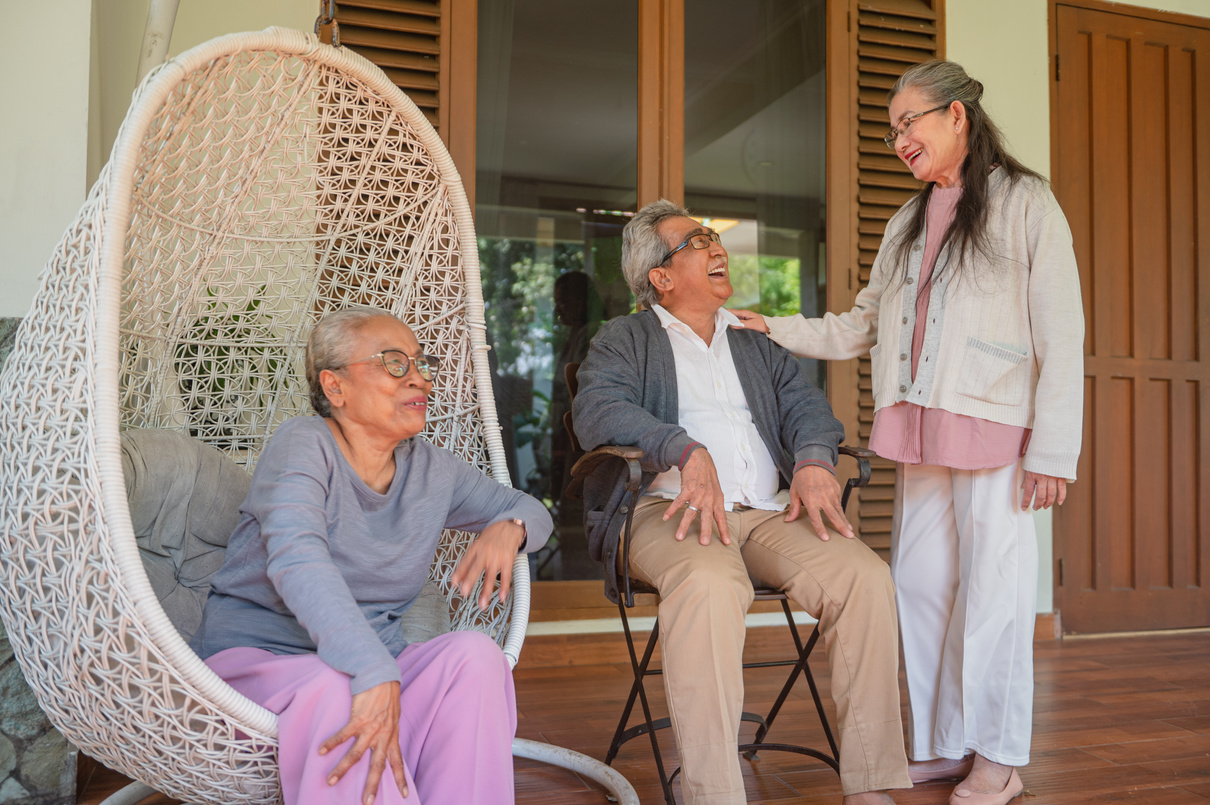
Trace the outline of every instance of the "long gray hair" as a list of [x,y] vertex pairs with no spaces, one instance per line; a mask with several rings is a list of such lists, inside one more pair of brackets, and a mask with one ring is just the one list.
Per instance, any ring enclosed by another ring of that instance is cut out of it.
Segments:
[[305,371],[309,392],[309,401],[316,414],[331,419],[332,413],[330,403],[323,391],[319,377],[322,371],[336,369],[357,358],[350,354],[357,332],[369,321],[379,318],[399,319],[388,311],[370,306],[355,306],[325,315],[314,327],[308,339],[305,352]]
[[[1002,134],[982,106],[983,84],[969,76],[959,64],[944,60],[932,60],[917,64],[907,69],[888,92],[887,105],[901,92],[913,87],[921,92],[930,106],[956,102],[963,104],[969,124],[966,157],[961,170],[963,190],[953,220],[940,247],[950,246],[951,253],[961,258],[935,268],[931,281],[965,263],[965,258],[978,252],[990,259],[994,257],[987,233],[987,213],[989,178],[992,169],[997,166],[1011,184],[1026,176],[1045,181],[1043,177],[1025,166],[1008,153]],[[900,281],[907,276],[911,246],[925,229],[929,199],[935,183],[929,182],[904,206],[910,210],[909,223],[891,245],[892,264]]]
[[636,298],[636,307],[640,310],[649,309],[660,301],[659,295],[649,278],[649,272],[659,266],[669,247],[664,242],[658,232],[659,225],[666,219],[676,217],[689,217],[686,209],[668,200],[661,199],[644,206],[623,228],[621,263],[623,273],[631,290]]

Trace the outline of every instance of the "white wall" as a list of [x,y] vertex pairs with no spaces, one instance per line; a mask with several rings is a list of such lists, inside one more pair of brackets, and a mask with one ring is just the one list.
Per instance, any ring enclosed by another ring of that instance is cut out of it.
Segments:
[[[98,39],[93,43],[97,54],[97,104],[95,110],[99,139],[95,146],[102,155],[101,163],[107,159],[133,93],[145,22],[150,0],[93,0],[97,20]],[[275,26],[312,31],[319,5],[313,0],[181,0],[169,48],[169,58],[203,42],[228,33],[257,30]],[[89,179],[94,182],[100,167],[99,163]]]
[[[968,73],[985,84],[984,105],[1005,134],[1013,153],[1027,165],[1045,175],[1050,176],[1050,115],[1048,0],[1015,0],[1009,5],[1002,0],[948,0],[946,4],[946,57],[965,66]],[[1053,612],[1053,534],[1051,512],[1035,514],[1040,556],[1037,612]],[[1136,0],[1120,6],[1141,6],[1151,9],[1210,17],[1210,0]]]
[[[0,269],[0,317],[24,316],[36,291],[37,275],[85,197],[86,185],[91,21],[90,0],[46,0],[34,3],[4,3],[5,44],[0,49],[0,74],[7,77],[0,85],[0,109],[5,110],[0,132]],[[54,30],[53,46],[46,36],[30,36],[27,32]]]
[[[22,316],[28,311],[42,266],[74,217],[109,154],[132,93],[149,0],[40,0],[26,3],[4,2],[7,38],[0,52],[0,73],[11,79],[0,83],[0,108],[6,110],[0,131],[0,268],[0,317]],[[311,31],[319,5],[311,0],[181,0],[170,49],[171,56],[220,34],[279,26]],[[20,33],[53,30],[54,40]]]

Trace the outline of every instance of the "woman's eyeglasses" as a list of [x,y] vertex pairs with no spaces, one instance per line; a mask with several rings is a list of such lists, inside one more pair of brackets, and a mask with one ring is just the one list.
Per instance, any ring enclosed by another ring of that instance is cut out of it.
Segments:
[[891,129],[884,137],[884,141],[888,148],[895,150],[898,138],[909,133],[915,121],[926,115],[949,107],[951,103],[947,103],[934,108],[905,118],[900,122],[899,127]]
[[393,377],[402,378],[407,374],[410,366],[414,364],[417,371],[424,380],[431,382],[439,372],[440,366],[440,359],[434,356],[422,354],[412,358],[401,350],[389,349],[370,356],[352,361],[340,366],[332,367],[334,369],[339,369],[352,364],[379,359],[384,369]]

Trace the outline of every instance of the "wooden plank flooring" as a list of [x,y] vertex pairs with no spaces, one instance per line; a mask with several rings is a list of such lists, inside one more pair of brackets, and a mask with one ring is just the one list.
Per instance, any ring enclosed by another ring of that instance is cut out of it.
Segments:
[[[1139,803],[1169,805],[1210,802],[1210,631],[1042,641],[1035,644],[1035,708],[1032,764],[1021,773],[1027,790],[1021,805],[1082,805],[1096,803]],[[552,742],[602,759],[631,682],[628,664],[608,664],[526,668],[523,661],[515,673],[520,737]],[[839,804],[839,780],[821,764],[797,756],[765,751],[753,762],[741,761],[750,803]],[[517,802],[523,805],[605,805],[603,792],[570,772],[527,761],[517,761]],[[624,747],[614,766],[633,783],[644,805],[662,802],[648,741],[641,737]],[[805,684],[799,686],[776,725],[771,739],[823,745]],[[785,676],[781,669],[748,671],[748,709],[759,711],[771,702]],[[893,794],[899,805],[945,805],[953,784],[936,783]],[[94,805],[119,786],[122,778],[101,769],[84,788],[80,803]],[[785,630],[762,629],[748,640],[754,654],[764,655]],[[663,713],[663,694],[658,679],[648,685],[654,707]],[[663,733],[664,757],[672,767],[676,762],[670,735]],[[826,697],[829,677],[821,654],[816,672]]]

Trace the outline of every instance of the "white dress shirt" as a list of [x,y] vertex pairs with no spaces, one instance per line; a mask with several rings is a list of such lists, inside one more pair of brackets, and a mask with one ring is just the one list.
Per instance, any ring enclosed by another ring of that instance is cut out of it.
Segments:
[[[755,508],[778,511],[788,507],[788,494],[779,491],[779,474],[774,462],[754,423],[728,343],[727,328],[741,321],[723,308],[716,313],[714,334],[709,346],[689,327],[657,303],[652,309],[669,335],[676,366],[679,423],[692,439],[704,445],[713,460],[728,512],[737,504]],[[673,499],[681,492],[681,472],[675,466],[655,478],[648,491],[650,495]]]

